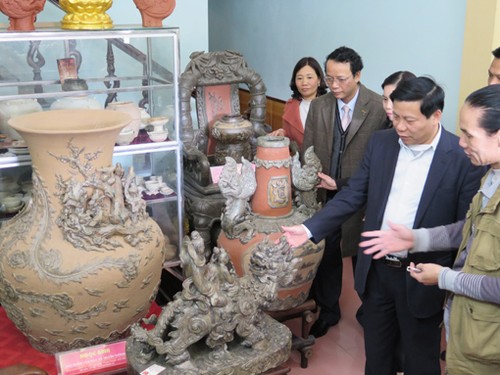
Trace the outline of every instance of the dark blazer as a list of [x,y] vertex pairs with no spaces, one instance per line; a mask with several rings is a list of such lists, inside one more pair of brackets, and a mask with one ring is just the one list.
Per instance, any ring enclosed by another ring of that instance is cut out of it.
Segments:
[[[340,178],[336,181],[340,190],[357,169],[361,163],[366,146],[372,133],[377,130],[384,129],[386,125],[387,117],[382,105],[382,97],[360,83],[358,97],[349,127],[344,153],[340,162],[342,167]],[[337,101],[333,94],[330,92],[313,100],[310,107],[306,121],[302,151],[306,151],[309,146],[314,145],[314,151],[321,161],[324,174],[329,174],[332,154],[334,131],[334,122],[336,118]],[[342,251],[344,256],[356,254],[364,213],[361,209],[357,214],[342,226]],[[324,202],[326,195],[324,190],[319,192],[320,199]]]
[[[398,141],[399,137],[393,128],[374,133],[368,144],[361,166],[351,178],[346,186],[320,211],[304,223],[311,232],[315,241],[321,240],[334,228],[344,222],[361,207],[366,204],[365,230],[373,230],[380,229],[394,174],[400,148]],[[486,172],[484,168],[474,167],[458,144],[458,137],[443,129],[435,152],[425,184],[415,218],[414,228],[431,227],[452,223],[464,218],[472,198],[479,188],[481,176]],[[416,317],[423,318],[438,313],[442,306],[444,294],[437,286],[423,286],[407,274],[406,282],[409,309]],[[367,277],[372,261],[372,257],[364,254],[359,248],[355,279],[355,288],[362,296],[365,291]],[[415,263],[426,262],[436,263],[447,266],[452,265],[454,253],[450,252],[428,252],[430,253],[409,254],[409,259]]]

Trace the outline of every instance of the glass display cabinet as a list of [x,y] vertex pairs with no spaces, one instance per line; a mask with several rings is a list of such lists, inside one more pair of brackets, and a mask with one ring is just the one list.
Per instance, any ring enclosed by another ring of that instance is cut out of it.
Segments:
[[[84,31],[67,31],[54,28],[46,28],[31,32],[0,32],[0,134],[0,183],[0,204],[6,196],[20,197],[23,202],[29,199],[31,174],[29,153],[22,146],[22,141],[8,131],[7,119],[19,114],[42,110],[49,111],[62,103],[91,102],[94,107],[106,108],[112,102],[132,102],[142,110],[141,130],[130,144],[115,146],[113,163],[120,163],[126,168],[133,167],[136,174],[144,182],[155,180],[160,182],[160,189],[143,192],[148,212],[158,223],[172,246],[170,250],[175,251],[181,246],[183,222],[182,149],[179,133],[178,89],[179,67],[179,44],[177,28],[147,28],[118,26],[110,30]],[[148,125],[148,117],[164,119],[162,126],[168,131],[168,139],[150,137],[152,125]],[[17,206],[0,205],[0,220],[9,220],[23,207],[21,203]],[[69,89],[61,82],[65,77],[76,78],[80,84]],[[73,69],[66,71],[63,62],[71,61]]]

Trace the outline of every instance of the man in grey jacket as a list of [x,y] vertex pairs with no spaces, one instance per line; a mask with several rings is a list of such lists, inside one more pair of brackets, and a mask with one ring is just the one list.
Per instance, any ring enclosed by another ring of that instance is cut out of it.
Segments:
[[[341,46],[328,55],[325,64],[325,79],[330,89],[329,93],[313,100],[306,120],[303,151],[312,145],[322,164],[323,171],[321,185],[326,191],[320,191],[320,197],[323,203],[332,198],[345,184],[360,164],[369,138],[374,131],[385,128],[387,123],[386,115],[382,105],[382,97],[360,83],[363,63],[361,58],[353,49]],[[311,334],[317,337],[323,336],[331,326],[336,325],[340,318],[339,300],[342,283],[342,256],[353,256],[353,266],[354,266],[362,224],[363,210],[360,211],[340,227],[326,239],[326,249],[312,288],[311,293],[321,310],[319,317],[311,329]]]

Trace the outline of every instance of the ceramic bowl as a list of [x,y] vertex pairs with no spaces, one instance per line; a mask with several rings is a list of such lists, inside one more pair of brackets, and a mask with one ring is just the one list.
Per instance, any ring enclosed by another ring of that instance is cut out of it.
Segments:
[[134,140],[135,136],[135,132],[132,130],[126,129],[119,133],[118,138],[117,136],[116,143],[119,145],[127,145],[131,143]]
[[155,131],[157,130],[149,132],[148,131],[149,138],[154,142],[161,142],[166,140],[168,135],[168,131],[165,130],[161,131]]
[[20,206],[22,201],[20,197],[14,196],[7,196],[1,200],[2,205],[7,209],[11,209]]
[[145,186],[148,193],[152,194],[156,194],[159,190],[160,186],[160,183],[156,181],[152,180],[147,180],[149,181],[145,181]]

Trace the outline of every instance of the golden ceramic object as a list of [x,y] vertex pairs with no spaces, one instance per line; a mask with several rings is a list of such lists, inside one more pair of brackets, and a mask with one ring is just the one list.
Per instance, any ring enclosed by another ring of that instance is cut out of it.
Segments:
[[110,17],[106,12],[112,6],[112,0],[60,0],[59,3],[63,10],[67,13],[63,18],[61,22],[61,27],[64,29],[80,30],[97,29],[108,29],[113,27],[113,23]]

